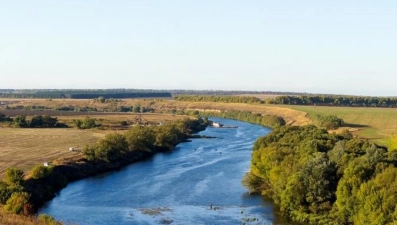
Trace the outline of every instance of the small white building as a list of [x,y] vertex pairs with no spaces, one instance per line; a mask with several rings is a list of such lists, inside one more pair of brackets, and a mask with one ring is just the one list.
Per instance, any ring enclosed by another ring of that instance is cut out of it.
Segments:
[[69,151],[74,151],[76,149],[73,147],[69,147]]
[[50,166],[49,165],[49,163],[48,162],[44,162],[43,166],[44,165],[46,167]]

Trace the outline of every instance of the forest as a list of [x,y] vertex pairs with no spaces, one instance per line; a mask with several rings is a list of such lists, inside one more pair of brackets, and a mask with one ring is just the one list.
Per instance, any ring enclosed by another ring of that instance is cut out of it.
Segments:
[[254,145],[251,163],[251,169],[243,182],[254,192],[259,193],[271,199],[279,206],[282,213],[293,221],[305,224],[388,224],[394,224],[397,219],[397,209],[396,205],[397,197],[397,151],[387,151],[386,148],[364,140],[356,139],[346,133],[342,135],[330,134],[324,129],[311,125],[303,127],[289,126],[283,126],[275,129],[268,135],[258,139]]
[[100,97],[109,98],[116,98],[120,99],[125,98],[158,98],[171,97],[171,93],[164,91],[160,91],[140,89],[90,89],[86,90],[82,89],[25,89],[23,90],[6,90],[0,91],[0,98],[55,98],[53,99],[60,98],[85,99],[92,99]]
[[325,95],[302,95],[297,94],[293,95],[284,95],[266,99],[267,100],[262,100],[256,97],[250,96],[210,95],[180,95],[175,97],[175,100],[181,101],[196,102],[213,102],[236,103],[259,104],[293,105],[305,105],[328,106],[358,107],[397,107],[397,98],[391,97],[369,97],[359,96]]

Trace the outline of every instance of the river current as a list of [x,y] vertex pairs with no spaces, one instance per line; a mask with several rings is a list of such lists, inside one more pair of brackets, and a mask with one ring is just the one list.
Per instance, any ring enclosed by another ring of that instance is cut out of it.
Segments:
[[118,171],[103,174],[71,183],[57,194],[55,198],[44,206],[39,212],[51,215],[67,224],[90,225],[104,224],[111,225],[182,224],[180,225],[221,224],[282,224],[275,215],[272,203],[263,199],[259,196],[251,195],[241,182],[243,175],[249,171],[252,148],[253,144],[257,138],[270,132],[269,128],[238,121],[218,118],[211,119],[229,126],[237,126],[237,128],[208,128],[198,134],[217,137],[213,139],[193,139],[189,142],[181,143],[171,152],[158,154],[148,160],[130,165]]

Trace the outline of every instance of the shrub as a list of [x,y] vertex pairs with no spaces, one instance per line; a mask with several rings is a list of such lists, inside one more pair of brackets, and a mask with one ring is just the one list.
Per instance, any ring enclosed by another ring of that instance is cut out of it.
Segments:
[[7,201],[5,206],[4,206],[7,211],[17,214],[21,213],[23,211],[25,204],[27,204],[30,198],[30,197],[29,193],[25,192],[16,192],[11,195],[11,196]]
[[46,177],[50,175],[52,171],[53,167],[48,167],[41,165],[38,165],[34,166],[30,173],[32,178],[35,179],[45,178]]
[[22,170],[12,167],[6,169],[5,174],[3,180],[3,181],[9,185],[18,185],[22,184],[24,175],[24,173]]

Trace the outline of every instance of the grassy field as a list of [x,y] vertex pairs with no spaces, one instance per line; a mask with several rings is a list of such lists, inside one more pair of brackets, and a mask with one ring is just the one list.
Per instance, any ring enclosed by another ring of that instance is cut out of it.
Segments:
[[390,136],[397,133],[397,109],[389,108],[364,108],[342,107],[330,107],[308,106],[285,106],[285,107],[301,111],[308,113],[309,117],[317,115],[315,114],[330,115],[335,115],[344,120],[347,128],[352,128],[352,130],[357,130],[355,134],[362,138],[372,139],[376,142],[383,145],[387,145],[388,139]]
[[[80,130],[76,128],[38,128],[34,129],[26,128],[20,128],[0,127],[0,178],[7,167],[14,166],[20,168],[26,171],[30,170],[34,165],[41,164],[45,162],[50,162],[56,159],[81,157],[81,153],[77,151],[70,152],[68,147],[74,147],[78,149],[82,149],[87,144],[95,143],[99,138],[103,137],[108,133],[117,130],[121,130],[119,126],[112,127],[112,125],[121,123],[119,121],[130,121],[133,125],[138,114],[124,115],[97,115],[92,117],[97,119],[106,126],[111,126],[111,128],[103,130],[99,129]],[[142,116],[143,121],[158,122],[164,122],[185,118],[185,116],[178,116],[158,114],[146,114]],[[59,121],[70,123],[71,120],[86,117],[82,115],[80,116],[69,116],[58,117]]]

